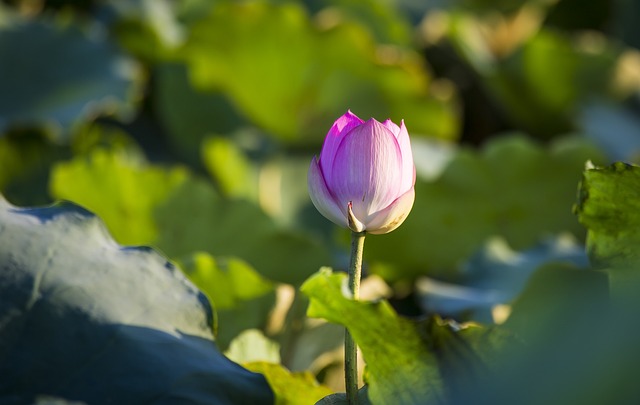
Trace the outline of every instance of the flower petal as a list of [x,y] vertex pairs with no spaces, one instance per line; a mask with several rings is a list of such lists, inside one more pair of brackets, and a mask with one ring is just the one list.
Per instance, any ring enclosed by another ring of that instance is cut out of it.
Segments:
[[390,130],[396,137],[397,138],[400,131],[400,127],[399,127],[389,119],[386,119],[382,124]]
[[308,173],[308,184],[309,194],[312,202],[318,211],[329,220],[343,227],[348,227],[347,219],[345,215],[337,204],[327,187],[316,157],[313,157]]
[[402,177],[402,158],[401,151],[394,134],[375,119],[371,119],[364,124],[354,129],[346,135],[337,150],[332,169],[333,177],[331,183],[327,183],[334,195],[336,203],[342,207],[352,201],[354,216],[362,221],[372,213],[382,210],[391,204],[400,194],[400,185]]
[[400,189],[401,194],[414,187],[415,183],[415,167],[410,142],[409,135],[403,120],[402,119],[397,138],[402,156],[402,177]]
[[382,234],[390,232],[399,227],[404,221],[410,212],[412,208],[415,198],[415,190],[412,188],[397,199],[385,209],[375,214],[371,215],[372,219],[365,224],[365,228],[368,233],[375,234]]
[[347,210],[348,226],[352,231],[357,232],[361,232],[365,230],[365,227],[363,223],[356,218],[352,210],[352,204],[350,201],[347,206]]
[[332,174],[331,172],[337,149],[344,136],[354,128],[364,123],[364,121],[359,118],[349,110],[345,114],[336,120],[325,138],[323,146],[320,155],[320,164],[327,184],[332,184]]

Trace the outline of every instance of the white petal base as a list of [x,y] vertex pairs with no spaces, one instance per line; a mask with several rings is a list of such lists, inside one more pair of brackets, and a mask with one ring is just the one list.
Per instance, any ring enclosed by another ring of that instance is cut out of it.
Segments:
[[415,190],[412,188],[393,202],[389,207],[377,213],[372,215],[373,219],[366,224],[366,232],[373,234],[384,234],[392,231],[399,227],[404,221],[410,212],[415,199]]

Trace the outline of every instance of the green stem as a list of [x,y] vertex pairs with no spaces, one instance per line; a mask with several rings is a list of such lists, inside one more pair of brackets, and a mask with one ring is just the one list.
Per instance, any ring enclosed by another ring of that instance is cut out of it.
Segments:
[[[357,361],[357,346],[348,330],[349,329],[345,329],[345,380],[347,399],[348,405],[358,405],[358,384]],[[349,289],[353,296],[354,301],[359,299],[359,293],[365,232],[352,232],[351,249],[351,255],[348,275]]]

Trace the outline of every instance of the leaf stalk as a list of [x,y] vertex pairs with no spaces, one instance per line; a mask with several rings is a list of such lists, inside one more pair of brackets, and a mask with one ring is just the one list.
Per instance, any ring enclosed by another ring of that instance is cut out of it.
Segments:
[[[345,329],[345,382],[347,399],[348,405],[358,405],[358,381],[357,358],[357,346],[348,329]],[[363,250],[366,231],[360,232],[352,232],[350,265],[348,271],[348,286],[354,300],[359,300],[359,293],[361,277]]]

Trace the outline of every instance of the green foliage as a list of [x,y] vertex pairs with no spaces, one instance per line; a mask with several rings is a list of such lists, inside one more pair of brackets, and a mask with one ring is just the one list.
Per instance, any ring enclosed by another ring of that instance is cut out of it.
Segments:
[[312,24],[303,9],[293,3],[276,5],[265,2],[249,2],[245,3],[219,2],[208,15],[194,24],[188,41],[182,53],[189,66],[195,88],[213,91],[223,90],[246,116],[279,139],[287,141],[301,141],[318,140],[335,118],[350,108],[356,111],[366,111],[369,115],[411,120],[413,131],[453,139],[457,130],[454,114],[449,104],[428,96],[428,76],[412,55],[403,56],[406,51],[394,50],[390,61],[376,60],[374,41],[365,29],[355,24],[340,24],[329,29],[320,30]]
[[177,167],[169,170],[149,165],[140,156],[124,152],[111,152],[104,149],[96,149],[87,156],[78,156],[74,160],[56,165],[52,171],[50,186],[52,195],[56,198],[70,200],[80,204],[98,214],[105,222],[117,241],[124,244],[150,244],[158,238],[158,231],[153,215],[154,209],[182,184],[187,181],[188,173],[184,168]]
[[584,173],[576,209],[581,222],[589,229],[587,248],[594,266],[604,269],[609,277],[610,288],[614,299],[625,313],[629,311],[635,314],[640,307],[637,296],[637,290],[640,286],[640,275],[638,269],[640,265],[640,253],[637,248],[640,237],[637,226],[640,222],[638,214],[638,199],[640,179],[640,167],[619,162],[606,167],[590,167]]
[[437,360],[423,343],[414,324],[409,320],[399,317],[385,301],[374,303],[353,301],[345,297],[342,291],[346,290],[346,276],[342,274],[333,274],[328,270],[323,270],[305,282],[301,289],[310,299],[308,315],[312,317],[320,317],[346,326],[359,346],[367,364],[367,382],[369,386],[369,397],[373,403],[392,404],[438,403],[442,396],[442,381],[437,369]]
[[99,218],[74,204],[63,204],[39,209],[22,209],[11,206],[0,196],[0,344],[1,402],[31,403],[37,395],[65,397],[89,403],[138,403],[158,400],[229,404],[242,403],[271,403],[273,396],[263,378],[247,371],[225,358],[216,348],[212,334],[212,310],[206,298],[165,258],[151,249],[123,247],[113,242]]
[[[585,170],[576,208],[580,221],[588,227],[588,246],[590,256],[598,269],[580,270],[565,264],[547,265],[537,271],[523,293],[515,301],[512,313],[504,327],[516,332],[526,343],[527,350],[509,351],[498,356],[500,367],[495,375],[480,379],[463,394],[460,403],[472,401],[476,403],[562,404],[571,403],[591,404],[632,402],[639,392],[632,376],[640,355],[636,342],[640,335],[640,329],[634,320],[638,315],[638,266],[636,249],[631,248],[637,240],[635,206],[638,195],[637,181],[639,170],[636,166],[617,163],[606,167],[589,167]],[[533,380],[537,390],[529,390]]]
[[378,43],[387,44],[397,44],[406,45],[411,42],[411,27],[408,21],[402,17],[401,12],[390,3],[373,0],[309,0],[305,3],[311,8],[321,10],[325,7],[325,15],[319,18],[326,18],[330,24],[332,18],[337,20],[344,19],[357,21],[367,27],[372,33]]
[[237,259],[217,260],[205,253],[197,253],[186,259],[180,261],[181,267],[192,282],[211,299],[216,310],[217,318],[217,341],[220,348],[225,349],[235,337],[245,330],[255,328],[263,328],[266,324],[269,313],[275,302],[274,285],[263,278],[244,262]]
[[445,282],[428,277],[419,279],[416,284],[416,290],[421,307],[429,313],[435,313],[454,318],[462,316],[466,319],[487,323],[504,318],[499,313],[496,320],[493,309],[496,305],[510,303],[521,294],[528,281],[540,266],[553,262],[567,263],[582,269],[589,268],[588,261],[582,244],[577,243],[570,234],[562,234],[557,237],[547,239],[531,248],[521,252],[517,252],[511,249],[502,238],[490,238],[481,250],[473,255],[465,264],[459,280],[455,282]]
[[111,10],[118,17],[113,24],[112,30],[123,47],[139,58],[147,62],[167,58],[171,55],[171,50],[180,44],[184,35],[183,28],[180,23],[180,11],[176,3],[166,0],[150,1],[129,1],[117,2],[110,4]]
[[255,199],[256,185],[257,180],[250,162],[232,141],[219,137],[212,137],[204,141],[202,147],[203,161],[211,176],[219,186],[223,194],[229,197],[243,197],[249,199]]
[[217,261],[207,253],[196,253],[189,262],[181,263],[186,275],[204,292],[212,297],[216,297],[215,306],[220,309],[233,308],[238,301],[247,300],[261,296],[273,290],[273,284],[263,278],[244,262],[236,259]]
[[[600,47],[595,50],[581,48],[561,34],[551,31],[542,31],[526,43],[521,49],[502,64],[489,82],[497,95],[529,132],[536,134],[567,132],[572,128],[572,113],[581,103],[593,97],[606,95],[612,84],[614,70],[619,51],[614,47]],[[584,41],[598,41],[586,37]],[[540,121],[540,115],[547,118]],[[597,47],[598,43],[591,45]]]
[[50,190],[55,197],[78,202],[100,215],[119,242],[129,244],[154,244],[171,257],[180,258],[201,251],[217,256],[235,256],[245,260],[271,280],[298,284],[329,260],[327,249],[318,242],[301,233],[280,228],[254,203],[242,200],[229,200],[221,198],[208,182],[192,177],[184,167],[168,169],[147,163],[140,156],[120,151],[111,151],[99,148],[87,156],[80,156],[69,162],[57,164],[52,173]]
[[[571,207],[585,162],[637,161],[640,152],[639,75],[637,6],[628,1],[559,2],[462,0],[439,2],[356,0],[262,0],[46,1],[11,0],[0,7],[0,191],[13,205],[34,206],[66,199],[89,209],[103,220],[67,201],[46,208],[20,208],[0,203],[0,402],[49,404],[142,402],[346,404],[341,377],[343,324],[355,335],[367,362],[361,404],[634,404],[640,396],[635,376],[640,357],[639,232],[640,169],[632,164],[586,167],[572,216]],[[306,179],[309,163],[334,120],[349,109],[364,118],[404,120],[412,139],[417,170],[416,203],[405,224],[389,235],[367,237],[364,273],[382,275],[363,280],[363,294],[388,300],[354,302],[343,295],[343,275],[316,272],[321,266],[347,267],[346,234],[316,212],[309,200]],[[168,260],[149,249],[114,244],[105,227],[118,243],[159,248]],[[227,359],[263,374],[252,374]]]
[[636,226],[640,226],[640,200],[636,199],[640,185],[640,171],[638,167],[622,163],[617,163],[606,167],[590,167],[585,171],[580,190],[579,199],[576,209],[581,223],[589,229],[588,243],[590,256],[596,266],[621,266],[638,264],[639,253],[636,248],[640,240],[640,232],[636,231]]
[[497,355],[500,351],[512,346],[514,341],[513,334],[508,331],[495,328],[490,329],[474,324],[461,325],[435,317],[419,323],[411,321],[398,315],[386,301],[371,302],[355,301],[345,297],[346,279],[345,274],[334,274],[325,269],[310,278],[300,289],[310,297],[308,316],[321,317],[346,326],[359,346],[367,365],[366,378],[368,399],[374,404],[426,404],[457,403],[466,386],[479,378],[494,371]]
[[216,256],[235,256],[245,260],[263,275],[271,280],[295,284],[299,284],[309,275],[329,260],[327,249],[318,241],[298,232],[281,229],[253,203],[243,200],[231,200],[221,199],[207,182],[192,180],[185,183],[155,211],[156,222],[161,231],[155,244],[171,257],[181,257],[195,251],[204,251]]
[[[509,318],[506,326],[531,340],[552,337],[569,319],[574,320],[583,319],[591,320],[594,315],[602,312],[604,303],[608,301],[609,295],[607,278],[604,273],[598,271],[579,269],[567,264],[554,264],[541,267],[533,276],[525,289],[516,300],[513,306],[513,313]],[[542,323],[546,328],[539,328]]]
[[236,362],[242,364],[254,362],[259,362],[280,363],[280,345],[273,340],[267,337],[258,329],[246,329],[233,339],[225,353],[227,357]]
[[211,134],[225,134],[234,130],[243,122],[227,99],[221,92],[201,92],[191,87],[187,75],[186,67],[178,63],[162,63],[155,66],[154,73],[154,79],[153,105],[159,121],[164,126],[171,145],[179,150],[180,154],[194,164],[200,164],[200,158],[201,144],[204,137]]
[[518,250],[534,244],[543,235],[568,231],[580,237],[584,234],[570,209],[575,197],[575,188],[585,161],[589,159],[600,160],[603,155],[590,144],[576,139],[559,140],[547,149],[522,136],[499,139],[487,144],[481,152],[463,151],[457,153],[440,177],[432,181],[418,181],[416,185],[416,201],[409,217],[399,229],[382,238],[372,237],[367,239],[367,259],[389,265],[372,269],[390,280],[415,276],[427,271],[435,273],[452,269],[479,248],[488,237],[495,235],[504,236],[507,242]]
[[0,136],[9,126],[30,127],[45,125],[57,129],[61,137],[68,137],[70,126],[78,121],[85,120],[102,113],[110,113],[125,117],[131,114],[140,76],[134,61],[117,52],[112,45],[103,40],[91,37],[73,24],[55,24],[51,22],[23,20],[14,15],[11,23],[0,25],[0,60],[4,61],[0,66]]
[[[484,18],[468,15],[464,12],[455,14],[449,32],[449,37],[476,71],[483,76],[483,82],[490,94],[518,127],[536,136],[549,138],[575,129],[575,114],[593,99],[617,99],[614,90],[619,60],[622,50],[614,41],[610,43],[603,37],[596,33],[571,34],[548,28],[542,28],[527,35],[528,31],[538,23],[539,15],[532,9],[521,10],[522,27],[510,26],[509,16],[501,16],[498,21],[492,20],[490,15]],[[472,40],[471,36],[477,36],[484,31],[478,40]]]
[[[316,403],[315,405],[349,405],[346,393],[337,393],[326,396]],[[370,405],[371,403],[368,397],[368,386],[365,385],[358,390],[358,405]]]
[[263,374],[274,391],[276,400],[275,405],[297,405],[312,404],[324,397],[331,394],[331,390],[328,388],[319,384],[313,375],[307,372],[291,373],[279,364],[268,363],[264,362],[245,363],[245,366],[249,370]]
[[47,193],[50,166],[60,159],[68,158],[70,154],[67,150],[44,139],[41,133],[26,132],[28,133],[16,134],[0,138],[0,189],[16,204],[32,205],[48,203]]

